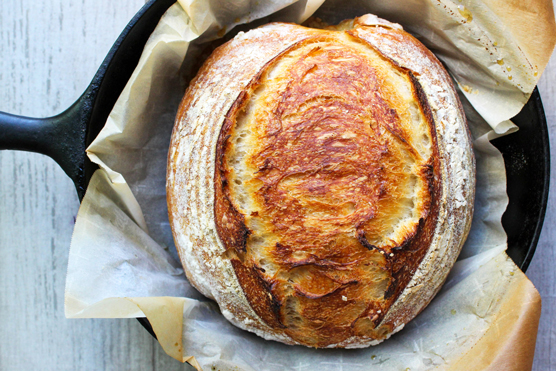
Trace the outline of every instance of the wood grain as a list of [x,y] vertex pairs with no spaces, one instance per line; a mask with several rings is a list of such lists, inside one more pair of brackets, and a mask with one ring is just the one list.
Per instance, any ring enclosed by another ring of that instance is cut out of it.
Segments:
[[[79,203],[73,184],[54,161],[42,155],[10,151],[0,151],[0,370],[184,370],[189,368],[167,356],[155,340],[134,320],[66,319],[64,315],[64,292],[68,250]],[[68,0],[30,1],[2,0],[0,6],[0,111],[38,117],[54,115],[71,105],[86,88],[100,64],[121,31],[143,4],[143,0],[90,0],[74,1]]]
[[[178,370],[189,369],[166,355],[154,339],[134,320],[68,320],[64,318],[63,299],[68,249],[79,203],[72,183],[51,159],[37,154],[0,150],[0,370]],[[143,4],[143,0],[58,0],[36,1],[1,0],[0,5],[0,111],[39,117],[49,116],[60,112],[71,104],[85,89],[110,47],[126,24]],[[536,253],[527,273],[543,297],[543,308],[533,370],[556,370],[556,254],[554,244],[556,240],[556,194],[551,193],[545,223]],[[556,58],[552,59],[539,85],[548,119],[552,148],[556,148]],[[556,185],[556,159],[553,155],[551,183]]]
[[551,188],[544,225],[534,257],[527,271],[528,276],[540,292],[543,302],[535,355],[533,370],[537,371],[556,370],[556,245],[556,228],[556,194],[553,190],[556,183],[556,56],[553,54],[548,66],[538,85],[547,118],[550,139],[551,155],[551,173],[550,182]]

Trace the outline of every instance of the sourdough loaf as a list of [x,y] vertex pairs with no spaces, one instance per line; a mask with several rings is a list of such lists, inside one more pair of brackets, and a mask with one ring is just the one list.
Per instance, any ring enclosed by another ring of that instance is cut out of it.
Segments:
[[471,225],[475,184],[475,164],[465,117],[448,73],[431,52],[398,25],[367,15],[324,29],[308,28],[293,24],[273,23],[238,35],[212,53],[188,88],[178,111],[169,152],[167,191],[170,219],[177,248],[188,279],[201,292],[218,303],[224,316],[234,324],[268,339],[314,347],[362,347],[376,344],[400,329],[429,303],[441,286],[458,255]]

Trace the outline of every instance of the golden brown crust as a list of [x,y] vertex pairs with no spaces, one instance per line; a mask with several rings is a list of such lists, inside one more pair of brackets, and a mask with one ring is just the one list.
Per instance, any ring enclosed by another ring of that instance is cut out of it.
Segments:
[[[446,139],[460,143],[465,152],[463,165],[473,165],[464,118],[450,81],[437,60],[417,40],[383,20],[370,26],[368,15],[341,26],[345,31],[307,29],[296,25],[272,24],[224,45],[212,55],[193,82],[180,107],[169,156],[168,199],[174,235],[186,271],[195,286],[218,301],[226,317],[239,326],[274,340],[317,347],[354,347],[372,344],[389,336],[417,314],[435,294],[458,253],[469,226],[472,207],[474,179],[467,179],[474,169],[464,169],[465,184],[459,190],[450,176],[457,178],[454,155],[447,154]],[[198,103],[215,89],[212,75],[222,73],[218,64],[228,57],[228,65],[237,59],[238,44],[246,40],[254,46],[241,45],[238,50],[255,54],[257,68],[242,70],[242,81],[231,88],[237,95],[210,111],[210,104]],[[190,125],[215,148],[206,168],[181,162],[186,125]],[[186,225],[180,191],[188,193],[189,200],[204,199],[195,209],[201,212],[206,227]],[[411,45],[422,66],[433,65],[428,71],[420,70],[398,56],[391,44]],[[441,277],[422,289],[422,298],[409,310],[402,297],[413,303],[428,269],[438,271]],[[189,188],[209,182],[211,168],[213,193],[202,196]],[[182,165],[207,175],[199,181],[180,174]],[[451,208],[464,218],[448,228],[453,237],[445,233]],[[439,87],[452,95],[441,99],[430,95]],[[462,192],[465,204],[446,206],[448,200],[459,197]],[[446,124],[458,127],[453,138],[447,138]],[[442,268],[429,266],[433,261],[442,262]],[[197,120],[208,119],[205,129]],[[282,39],[272,39],[278,29]],[[269,50],[252,52],[256,47]]]
[[[434,161],[436,136],[430,110],[418,81],[406,70],[389,61],[389,67],[406,76],[414,102],[418,104],[426,122],[423,133],[433,143],[429,158],[422,158],[411,144],[413,136],[402,123],[400,108],[395,106],[402,98],[383,95],[386,77],[358,50],[344,46],[346,41],[334,38],[335,31],[323,31],[321,35],[308,38],[291,46],[266,66],[250,86],[251,93],[241,94],[228,113],[218,141],[216,157],[219,165],[215,178],[216,207],[215,217],[218,233],[226,248],[242,255],[242,262],[234,259],[234,269],[245,294],[257,314],[273,327],[284,331],[293,339],[311,346],[324,347],[359,335],[361,324],[370,319],[376,327],[409,281],[427,250],[434,230],[437,209],[435,201],[441,193],[438,161]],[[234,153],[233,140],[241,138],[233,130],[241,113],[252,100],[248,98],[265,84],[272,85],[267,76],[281,60],[297,55],[298,61],[289,64],[285,75],[277,85],[287,85],[271,102],[258,109],[270,117],[256,117],[256,126],[267,125],[254,144],[254,153],[245,160],[255,171],[250,180],[261,183],[252,196],[262,207],[252,207],[255,218],[268,226],[263,233],[255,233],[246,226],[245,220],[254,218],[239,211],[234,205],[229,184],[237,180],[229,163]],[[421,178],[424,188],[420,195],[423,205],[415,222],[407,226],[403,237],[392,243],[375,245],[386,229],[384,219],[396,214],[407,191],[404,186],[411,175]],[[368,268],[370,264],[385,271],[387,283],[379,294],[366,292],[376,278],[376,271]],[[265,251],[254,251],[254,243],[247,251],[248,237],[261,238],[264,233],[273,233],[279,240],[258,248]],[[407,164],[399,147],[418,164]],[[273,265],[271,275],[261,265]],[[417,172],[411,169],[401,170],[405,166],[416,166]]]

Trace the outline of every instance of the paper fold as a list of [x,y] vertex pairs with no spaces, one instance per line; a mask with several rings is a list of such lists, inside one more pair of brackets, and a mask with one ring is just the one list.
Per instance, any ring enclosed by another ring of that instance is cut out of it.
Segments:
[[541,299],[537,290],[522,272],[516,269],[513,273],[517,278],[509,282],[507,294],[500,298],[500,309],[497,313],[493,322],[483,336],[474,346],[466,356],[455,362],[448,370],[452,371],[461,370],[515,371],[528,370],[532,369],[537,334],[541,311]]

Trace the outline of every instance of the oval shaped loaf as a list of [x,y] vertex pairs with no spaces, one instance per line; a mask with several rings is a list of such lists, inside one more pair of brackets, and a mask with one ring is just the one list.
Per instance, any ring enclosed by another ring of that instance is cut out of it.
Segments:
[[418,314],[436,294],[457,257],[470,228],[475,188],[475,164],[465,117],[450,78],[434,55],[400,27],[369,14],[327,29],[313,29],[291,24],[273,23],[239,35],[214,51],[189,86],[179,109],[169,152],[167,191],[171,226],[184,269],[191,283],[206,296],[217,301],[224,316],[235,325],[269,339],[315,347],[362,347],[376,344],[397,331]]

